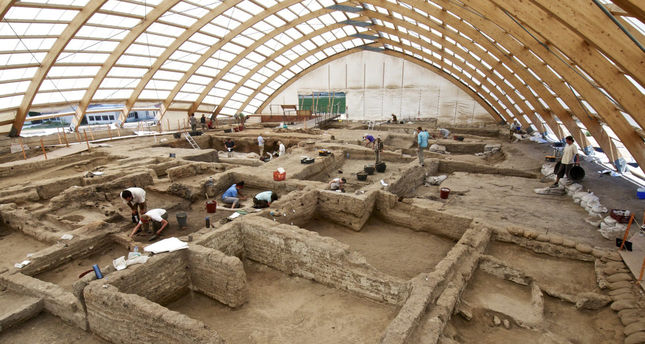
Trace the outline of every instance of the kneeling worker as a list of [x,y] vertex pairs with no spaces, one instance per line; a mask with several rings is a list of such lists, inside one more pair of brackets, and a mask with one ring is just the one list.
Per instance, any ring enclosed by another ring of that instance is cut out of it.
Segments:
[[256,208],[265,208],[269,207],[271,203],[278,199],[278,195],[275,192],[271,191],[265,191],[263,192],[257,193],[253,199],[253,207]]
[[226,190],[222,196],[223,203],[231,205],[231,208],[238,208],[240,200],[244,200],[247,198],[241,193],[241,189],[244,187],[244,183],[245,182],[241,181],[235,184],[234,184]]
[[158,209],[153,209],[147,212],[141,216],[141,220],[139,222],[132,231],[129,236],[131,238],[136,234],[141,231],[141,226],[145,227],[147,232],[149,229],[150,222],[152,222],[154,232],[153,236],[149,238],[149,242],[155,240],[168,225],[168,214],[166,210],[157,208]]
[[334,178],[329,184],[330,190],[334,191],[339,190],[343,192],[345,191],[345,187],[346,179],[344,178]]
[[145,199],[146,193],[144,189],[136,187],[132,187],[126,189],[121,192],[120,196],[123,200],[124,203],[128,205],[131,209],[132,213],[132,219],[133,223],[138,223],[140,215],[145,213],[147,211],[146,207],[146,203]]

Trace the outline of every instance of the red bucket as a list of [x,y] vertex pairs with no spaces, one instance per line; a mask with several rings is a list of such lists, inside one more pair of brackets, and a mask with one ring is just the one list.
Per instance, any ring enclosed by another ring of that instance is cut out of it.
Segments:
[[286,178],[286,172],[281,173],[277,171],[274,171],[273,173],[273,177],[274,181],[284,181]]
[[443,199],[447,199],[449,195],[450,191],[450,189],[445,187],[441,187],[443,188],[440,188],[440,198]]
[[206,202],[206,207],[207,213],[215,213],[216,211],[217,202],[214,200],[210,200]]

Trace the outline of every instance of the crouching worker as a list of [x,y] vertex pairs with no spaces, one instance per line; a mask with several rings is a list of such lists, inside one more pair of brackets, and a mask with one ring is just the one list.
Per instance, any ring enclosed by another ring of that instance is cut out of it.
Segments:
[[345,192],[345,187],[346,179],[344,178],[334,178],[329,184],[330,190],[334,191],[339,190],[342,192]]
[[241,192],[245,182],[241,181],[235,184],[234,184],[226,190],[222,196],[222,202],[226,204],[230,204],[231,208],[235,208],[239,207],[239,200],[245,200],[246,198]]
[[278,195],[275,192],[271,191],[265,191],[255,195],[253,199],[253,208],[257,208],[257,209],[269,207],[271,203],[278,199]]
[[146,213],[146,203],[145,199],[146,193],[142,188],[135,187],[131,187],[126,189],[121,192],[120,196],[123,200],[124,203],[128,205],[131,209],[132,215],[132,219],[133,223],[138,223],[140,215]]
[[144,227],[147,233],[149,230],[150,223],[152,223],[153,231],[153,236],[149,238],[149,241],[152,241],[158,238],[161,233],[168,225],[168,214],[166,210],[157,208],[149,211],[142,215],[139,222],[132,231],[129,236],[131,238],[136,234],[142,231],[142,227]]

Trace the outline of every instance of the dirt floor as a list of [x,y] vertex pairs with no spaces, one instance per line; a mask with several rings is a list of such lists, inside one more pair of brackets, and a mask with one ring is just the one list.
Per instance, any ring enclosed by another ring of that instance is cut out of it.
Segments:
[[90,333],[73,326],[67,324],[57,317],[43,311],[37,316],[11,329],[0,332],[0,343],[6,343],[53,344],[107,344],[109,343]]
[[16,263],[22,262],[24,260],[29,259],[27,255],[38,251],[49,246],[48,244],[39,241],[21,232],[15,231],[9,228],[5,224],[0,224],[0,269],[12,267]]
[[526,249],[513,244],[495,242],[491,242],[488,247],[487,253],[502,260],[512,267],[516,268],[534,278],[539,285],[543,287],[548,286],[552,289],[561,292],[569,294],[575,294],[583,292],[597,291],[594,263],[554,257],[543,254],[538,254]]
[[113,260],[122,256],[128,256],[128,249],[115,243],[105,248],[86,257],[75,259],[63,265],[51,270],[39,274],[33,277],[59,285],[64,289],[71,292],[73,284],[78,280],[80,274],[92,268],[95,263],[101,268],[111,264]]
[[[532,305],[530,288],[500,279],[481,271],[477,271],[469,282],[469,285],[462,298],[473,308],[473,319],[468,321],[459,316],[454,316],[448,324],[457,332],[456,339],[461,343],[524,343],[537,344],[562,342],[567,339],[571,343],[589,344],[602,343],[622,343],[623,339],[621,328],[617,315],[607,307],[599,311],[577,311],[573,305],[545,295],[543,313]],[[507,329],[502,325],[495,326],[493,320],[494,315],[501,320],[508,320],[511,326]],[[535,322],[526,328],[519,327],[516,320]]]
[[313,219],[302,227],[318,233],[323,236],[331,237],[349,245],[351,249],[357,251],[366,258],[367,262],[379,270],[393,276],[409,279],[423,272],[431,272],[436,264],[441,260],[454,245],[454,241],[425,232],[416,232],[404,227],[388,224],[372,216],[359,233],[355,231],[329,221],[321,219]]
[[451,189],[449,200],[445,203],[444,208],[454,213],[467,214],[497,226],[516,225],[537,229],[549,233],[558,233],[573,237],[579,241],[608,248],[613,247],[613,243],[603,238],[597,230],[584,220],[589,216],[584,209],[574,203],[570,196],[542,195],[534,194],[534,188],[541,188],[547,186],[537,179],[492,175],[477,174],[462,172],[454,172],[439,186]]
[[249,301],[238,309],[232,309],[198,293],[190,293],[166,307],[202,321],[215,330],[229,343],[376,343],[389,323],[397,313],[397,308],[391,305],[372,301],[298,277],[291,277],[263,265],[246,261],[245,266],[249,289]]

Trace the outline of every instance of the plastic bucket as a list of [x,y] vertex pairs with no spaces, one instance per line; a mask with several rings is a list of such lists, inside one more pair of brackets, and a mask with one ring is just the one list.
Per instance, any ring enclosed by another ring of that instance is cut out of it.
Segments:
[[645,188],[638,188],[637,191],[637,198],[640,199],[645,199]]
[[366,181],[367,179],[367,173],[365,172],[358,172],[357,175],[357,179],[360,181]]
[[584,169],[580,166],[573,166],[570,171],[570,176],[573,181],[578,181],[583,179],[585,175],[585,173]]
[[364,168],[365,173],[367,173],[369,175],[373,175],[375,171],[375,167],[372,165],[365,165]]
[[207,213],[215,213],[216,211],[217,202],[214,200],[210,200],[206,202],[206,207]]
[[380,173],[384,173],[386,169],[386,163],[384,162],[380,162],[375,165],[376,171]]
[[440,188],[440,198],[443,199],[447,199],[449,195],[450,191],[450,189],[445,187],[441,187],[443,188]]
[[180,212],[176,214],[176,217],[179,227],[182,228],[187,226],[187,214],[184,212]]

